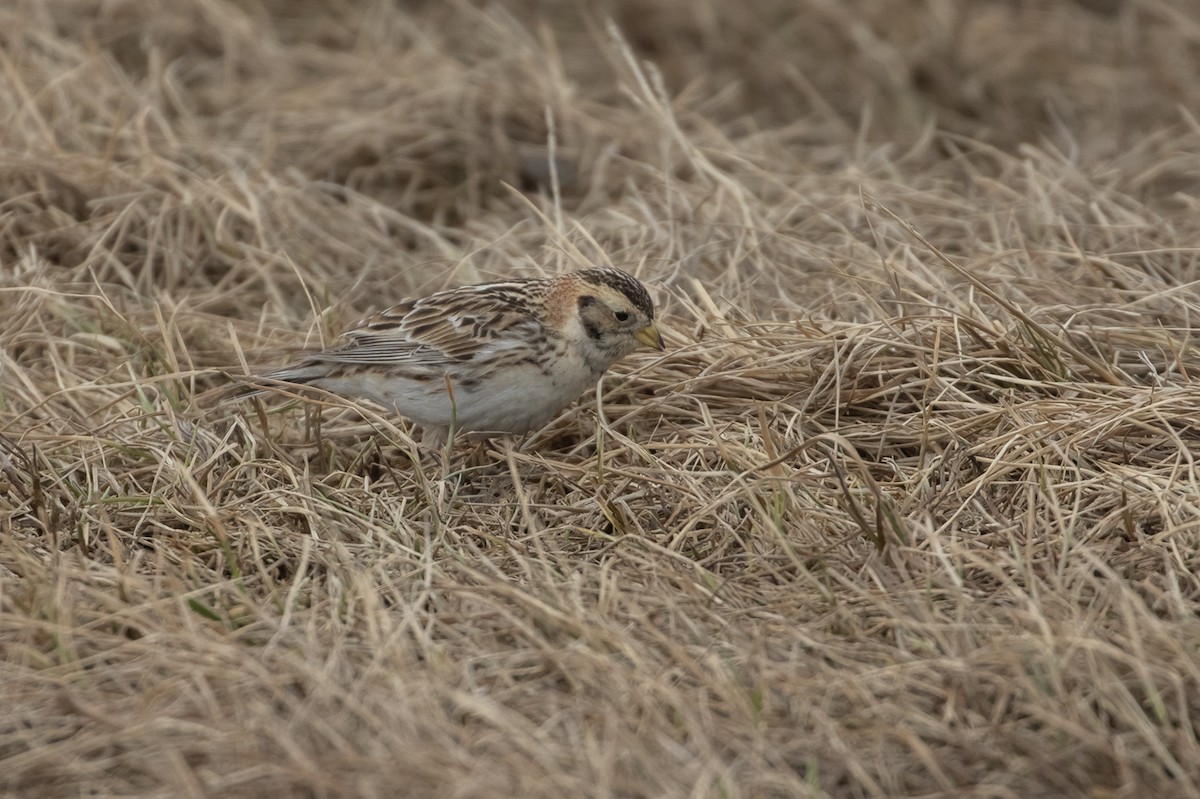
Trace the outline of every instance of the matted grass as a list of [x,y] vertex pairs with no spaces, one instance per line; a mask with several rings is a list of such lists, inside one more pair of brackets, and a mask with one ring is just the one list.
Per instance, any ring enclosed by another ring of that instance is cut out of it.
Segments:
[[[1187,0],[859,3],[687,0],[563,4],[12,0],[0,12],[0,789],[13,796],[1200,797],[1200,477],[1200,359],[1192,331],[1200,309],[1200,12]],[[560,418],[527,439],[421,454],[404,419],[331,397],[210,403],[232,375],[328,339],[359,316],[417,292],[509,275],[550,274],[601,259],[638,273],[662,306],[668,351],[631,357]]]

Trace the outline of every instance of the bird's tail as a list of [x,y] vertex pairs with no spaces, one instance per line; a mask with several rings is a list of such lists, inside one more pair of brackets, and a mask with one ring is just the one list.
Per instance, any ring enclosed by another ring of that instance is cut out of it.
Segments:
[[307,385],[323,376],[324,371],[317,362],[303,361],[293,365],[260,374],[243,374],[225,373],[229,383],[204,393],[202,404],[215,404],[222,405],[254,398],[275,391],[284,392]]

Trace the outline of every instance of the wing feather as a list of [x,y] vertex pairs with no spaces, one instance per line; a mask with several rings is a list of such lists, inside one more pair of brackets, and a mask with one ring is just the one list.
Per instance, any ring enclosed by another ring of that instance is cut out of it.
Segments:
[[530,291],[532,281],[454,288],[399,304],[362,321],[343,334],[341,343],[333,349],[314,354],[312,359],[324,362],[369,365],[403,365],[422,370],[439,370],[449,365],[481,360],[511,348],[515,343],[546,332],[532,311],[530,302],[537,294]]

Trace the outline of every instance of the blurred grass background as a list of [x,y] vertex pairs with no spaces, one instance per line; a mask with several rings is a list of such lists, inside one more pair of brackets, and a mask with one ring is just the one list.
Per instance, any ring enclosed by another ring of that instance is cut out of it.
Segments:
[[[994,0],[471,2],[152,0],[11,0],[0,9],[0,784],[9,796],[567,796],[1128,797],[1200,795],[1196,459],[1200,413],[1193,384],[1200,175],[1200,10],[1185,0]],[[419,458],[404,421],[352,403],[217,405],[198,400],[244,368],[329,337],[366,312],[445,285],[564,270],[603,257],[642,276],[663,308],[669,352],[630,358],[592,395],[526,441]]]

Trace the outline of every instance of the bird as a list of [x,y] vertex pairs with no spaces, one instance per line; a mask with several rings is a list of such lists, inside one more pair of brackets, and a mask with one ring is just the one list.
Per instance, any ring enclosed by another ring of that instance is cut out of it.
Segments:
[[443,442],[453,433],[521,435],[542,427],[595,383],[614,363],[642,346],[664,351],[664,342],[655,322],[655,306],[645,286],[632,275],[611,266],[596,266],[549,278],[514,279],[451,288],[401,302],[351,325],[332,348],[310,353],[297,363],[262,374],[259,386],[310,386],[350,398],[372,400],[423,427],[425,443]]

